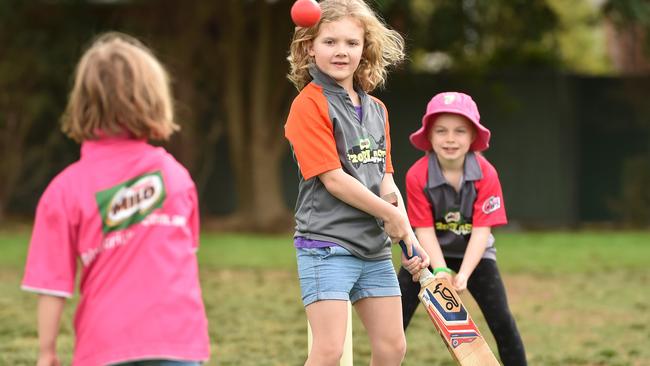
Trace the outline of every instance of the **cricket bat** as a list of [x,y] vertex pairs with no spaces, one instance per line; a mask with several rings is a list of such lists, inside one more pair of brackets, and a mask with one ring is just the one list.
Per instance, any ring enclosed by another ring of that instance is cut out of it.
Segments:
[[[446,346],[459,366],[496,366],[500,365],[472,319],[460,297],[447,279],[435,277],[427,267],[420,271],[419,280],[421,287],[418,297],[425,308],[436,329],[444,341]],[[401,240],[400,246],[405,256],[409,259],[418,255],[416,249],[412,248],[412,256],[408,256],[407,245]],[[397,206],[397,197],[395,193],[391,193],[381,198]]]
[[[418,296],[452,356],[460,366],[485,366],[500,365],[472,319],[461,299],[447,279],[441,278],[434,278],[433,274],[426,268],[421,270],[419,280],[421,288]],[[403,253],[408,257],[405,242],[400,242]],[[417,251],[413,247],[413,256],[418,256]]]

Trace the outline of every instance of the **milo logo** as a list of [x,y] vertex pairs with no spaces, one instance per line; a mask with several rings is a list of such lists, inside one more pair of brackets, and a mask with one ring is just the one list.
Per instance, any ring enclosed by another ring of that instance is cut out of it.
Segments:
[[105,233],[126,228],[143,220],[155,209],[161,207],[166,195],[161,173],[157,172],[145,174],[127,181],[111,188],[96,193],[96,199],[102,218],[103,233]]

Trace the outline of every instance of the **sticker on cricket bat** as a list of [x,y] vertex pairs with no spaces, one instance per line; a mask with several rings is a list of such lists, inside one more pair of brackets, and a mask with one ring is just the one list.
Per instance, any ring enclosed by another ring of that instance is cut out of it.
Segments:
[[419,297],[433,321],[435,321],[442,332],[442,335],[453,348],[457,348],[460,344],[469,343],[480,337],[480,333],[457,295],[449,286],[447,281],[438,279],[432,292],[430,288],[425,288]]

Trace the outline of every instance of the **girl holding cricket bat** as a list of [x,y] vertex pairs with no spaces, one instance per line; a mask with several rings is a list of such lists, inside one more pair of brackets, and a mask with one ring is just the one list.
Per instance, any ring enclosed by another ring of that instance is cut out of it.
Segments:
[[[391,259],[391,242],[402,240],[409,246],[416,244],[403,204],[396,207],[382,199],[383,195],[396,192],[399,202],[403,202],[393,179],[388,118],[385,105],[367,93],[386,82],[387,68],[404,60],[403,39],[396,31],[388,29],[363,0],[323,0],[321,4],[321,20],[311,28],[296,27],[289,58],[291,68],[289,78],[300,92],[293,102],[285,127],[285,134],[290,143],[300,171],[299,190],[296,207],[296,231],[294,236],[302,298],[313,334],[313,346],[305,365],[336,365],[341,357],[346,330],[348,299],[352,302],[369,336],[373,364],[399,365],[405,354],[406,346],[401,317],[400,289]],[[419,265],[423,268],[429,264],[427,256]]]
[[199,281],[196,254],[199,237],[199,212],[195,186],[187,170],[162,148],[148,144],[147,139],[166,140],[180,127],[173,121],[173,108],[167,73],[149,49],[132,37],[117,33],[108,33],[98,37],[78,62],[74,84],[63,119],[63,132],[81,144],[81,157],[52,180],[39,201],[23,280],[22,288],[39,294],[38,314],[39,366],[57,366],[61,364],[56,349],[60,320],[66,298],[73,297],[77,269],[80,269],[79,300],[75,316],[75,344],[72,365],[197,366],[208,358],[210,353],[207,323]]
[[[507,220],[501,187],[496,170],[480,152],[489,147],[490,131],[480,123],[480,115],[475,103],[469,95],[455,92],[446,92],[435,95],[429,103],[420,128],[410,136],[411,145],[426,152],[424,156],[414,163],[407,173],[406,182],[409,219],[422,246],[429,255],[434,274],[439,277],[447,277],[458,291],[468,289],[478,304],[496,341],[502,362],[507,366],[521,366],[527,364],[523,344],[507,302],[506,292],[497,267],[492,227],[506,224]],[[421,260],[415,257],[410,260],[403,259],[399,277],[402,293],[403,317],[405,330],[419,302],[420,284],[416,282]],[[452,279],[452,270],[457,273]]]

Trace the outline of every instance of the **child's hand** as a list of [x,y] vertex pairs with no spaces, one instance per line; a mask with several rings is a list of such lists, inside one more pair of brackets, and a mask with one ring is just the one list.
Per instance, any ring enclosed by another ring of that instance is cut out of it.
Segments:
[[384,219],[384,229],[390,238],[393,243],[397,243],[402,240],[408,245],[412,243],[411,235],[412,231],[407,217],[400,211],[395,207],[391,212],[391,213],[388,217]]
[[419,256],[415,256],[410,259],[407,259],[403,252],[401,258],[402,262],[402,266],[412,275],[415,275],[420,272],[422,260]]
[[37,366],[60,366],[61,364],[56,354],[54,353],[41,353],[37,362]]
[[455,287],[456,291],[460,292],[464,291],[467,287],[467,283],[468,279],[466,275],[461,272],[455,275],[453,279],[453,286]]
[[418,271],[422,269],[427,268],[430,266],[430,260],[429,256],[419,243],[420,242],[416,239],[415,234],[411,234],[413,239],[413,248],[417,251],[418,255],[421,259],[420,267]]
[[[402,265],[412,276],[414,282],[419,282],[420,272],[423,268],[428,268],[430,264],[430,260],[428,255],[424,249],[418,243],[417,239],[413,239],[413,249],[417,252],[418,256],[414,256],[410,259],[407,259],[404,253],[402,253]],[[414,238],[414,234],[412,237]]]
[[453,284],[453,279],[451,274],[447,272],[441,271],[442,272],[438,272],[435,276],[435,278],[439,279],[440,278],[444,278],[448,280],[449,282]]

